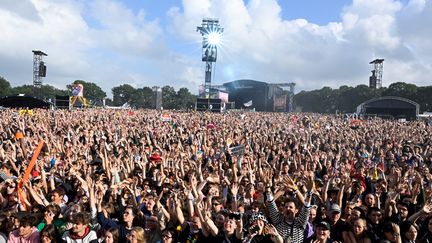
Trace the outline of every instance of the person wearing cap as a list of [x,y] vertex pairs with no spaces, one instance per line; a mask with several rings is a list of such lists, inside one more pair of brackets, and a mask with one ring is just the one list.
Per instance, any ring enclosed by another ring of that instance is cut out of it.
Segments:
[[313,235],[305,240],[304,243],[330,243],[334,242],[330,237],[330,231],[331,227],[329,223],[325,221],[321,221],[316,224],[316,229],[314,235]]
[[348,223],[342,220],[341,217],[341,209],[339,205],[335,203],[330,206],[330,207],[327,211],[327,223],[331,226],[330,235],[333,240],[338,241],[343,241],[342,232],[347,231],[348,231],[349,227]]

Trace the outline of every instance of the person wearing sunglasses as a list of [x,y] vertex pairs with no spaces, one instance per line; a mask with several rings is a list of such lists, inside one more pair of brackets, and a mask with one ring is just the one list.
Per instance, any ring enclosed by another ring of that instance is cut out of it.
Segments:
[[13,208],[15,208],[18,204],[17,186],[18,184],[16,180],[9,179],[5,181],[1,187],[0,192],[0,202],[3,202],[0,206],[1,209],[5,210]]
[[171,228],[167,228],[163,230],[161,236],[162,236],[162,240],[161,243],[174,243],[178,242],[177,235],[175,229]]

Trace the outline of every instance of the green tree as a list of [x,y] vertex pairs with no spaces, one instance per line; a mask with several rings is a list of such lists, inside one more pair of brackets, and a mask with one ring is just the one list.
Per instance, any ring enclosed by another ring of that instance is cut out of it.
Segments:
[[125,84],[112,88],[113,98],[113,102],[115,106],[120,106],[126,103],[127,102],[132,105],[131,103],[134,101],[135,102],[134,94],[135,95],[137,90],[135,88],[128,84]]
[[131,106],[133,106],[137,108],[153,108],[153,92],[151,88],[147,87],[142,87],[144,88],[139,88],[135,90],[131,97]]
[[417,90],[417,95],[415,99],[413,100],[418,103],[419,103],[420,107],[420,112],[431,111],[432,111],[432,98],[431,100],[432,94],[432,86],[426,86],[422,87],[418,87]]
[[0,76],[0,97],[8,96],[10,91],[11,87],[10,83],[4,78]]
[[105,101],[105,105],[109,106],[113,106],[114,104],[112,99],[108,98],[106,98]]
[[383,95],[388,96],[392,96],[401,97],[413,100],[416,98],[417,92],[417,86],[413,84],[410,84],[402,82],[395,82],[397,83],[392,83],[383,94]]
[[[72,83],[75,84],[82,84],[84,88],[84,96],[85,98],[90,100],[91,101],[99,101],[103,100],[106,96],[106,92],[105,92],[96,84],[91,82],[87,82],[82,80],[76,80]],[[73,85],[67,85],[67,89],[71,92],[73,87],[71,86]]]
[[373,98],[380,97],[385,90],[385,88],[379,89],[372,89],[365,85],[359,85],[354,88],[345,85],[337,89],[332,89],[328,87],[325,87],[319,90],[307,91],[303,91],[295,95],[294,99],[296,106],[302,107],[302,111],[307,112],[329,113],[333,113],[337,110],[345,113],[350,112],[354,112],[357,106],[363,102]]
[[188,89],[186,88],[181,88],[177,91],[176,100],[176,104],[178,104],[178,108],[181,109],[187,109],[193,107],[195,102],[196,97],[190,93]]
[[318,90],[314,90],[312,91],[302,91],[294,96],[294,101],[296,105],[296,106],[301,107],[301,111],[306,112],[320,112],[317,106],[316,106],[320,101],[319,91]]
[[167,85],[167,86],[162,87],[162,105],[164,109],[177,109],[179,108],[179,104],[176,103],[177,99],[176,98],[177,95],[175,89],[172,87]]
[[68,95],[68,91],[55,88],[54,86],[48,85],[43,85],[39,88],[36,88],[32,85],[21,85],[23,86],[19,86],[11,88],[10,93],[12,95],[16,95],[23,94],[31,96],[34,96],[36,92],[37,93],[39,94],[42,99],[54,99],[56,95]]
[[[353,87],[344,85],[337,90],[336,89],[337,98],[336,96],[337,102],[336,100],[337,105],[337,109],[339,112],[346,113],[354,111],[352,110],[354,109],[352,104],[353,102],[351,101],[352,97],[350,95],[351,90],[352,92]],[[350,101],[348,102],[346,101]]]
[[353,112],[355,111],[357,106],[364,102],[373,98],[376,98],[380,96],[378,91],[369,87],[370,86],[364,85],[359,85],[354,88],[348,91],[345,95],[346,99],[342,100],[341,102],[348,104],[347,110],[344,112]]
[[10,92],[11,95],[17,95],[22,94],[30,96],[33,96],[34,92],[34,86],[32,85],[24,85],[20,86],[17,86],[12,88]]

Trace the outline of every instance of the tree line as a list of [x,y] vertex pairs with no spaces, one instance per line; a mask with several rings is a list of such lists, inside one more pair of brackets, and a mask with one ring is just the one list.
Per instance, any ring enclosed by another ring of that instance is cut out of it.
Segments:
[[306,91],[302,91],[294,96],[294,100],[297,110],[305,112],[328,113],[333,113],[337,112],[346,113],[351,113],[355,111],[357,106],[364,102],[373,98],[377,98],[385,96],[393,96],[405,98],[413,101],[419,104],[421,113],[425,111],[432,111],[432,86],[415,86],[417,85],[401,82],[397,82],[390,85],[387,87],[383,87],[379,89],[375,89],[371,88],[366,85],[359,85],[355,87],[346,86],[346,85],[341,86],[337,89],[333,89],[329,87],[324,87],[318,90]]
[[[47,84],[42,86],[37,92],[42,99],[47,100],[54,100],[56,96],[70,96],[72,93],[72,86],[75,84],[82,84],[84,87],[84,97],[89,100],[91,104],[102,105],[102,100],[105,100],[106,105],[115,106],[121,106],[126,103],[135,108],[155,108],[155,93],[150,87],[136,88],[128,84],[123,84],[112,88],[113,99],[107,98],[107,94],[95,83],[82,80],[76,80],[71,84],[66,86],[66,89],[59,89]],[[194,107],[196,97],[186,88],[181,88],[177,91],[171,86],[162,86],[162,105],[164,109],[189,109]],[[22,94],[33,96],[35,92],[33,85],[25,85],[13,87],[11,86],[9,81],[0,76],[0,97],[11,96]]]
[[[385,87],[374,89],[370,88],[366,85],[360,85],[353,87],[345,85],[341,86],[337,89],[333,89],[329,87],[324,87],[318,90],[306,91],[302,91],[294,96],[294,102],[297,110],[305,112],[328,113],[333,113],[337,112],[346,113],[353,113],[358,105],[370,99],[386,96],[393,96],[406,98],[418,103],[420,106],[420,112],[428,111],[432,111],[432,86],[415,86],[417,85],[401,82],[397,82]],[[84,96],[94,104],[102,105],[102,100],[105,99],[107,105],[121,106],[127,102],[131,107],[142,108],[155,108],[155,93],[150,87],[136,88],[127,84],[123,84],[112,88],[113,99],[107,98],[107,94],[97,84],[81,80],[76,80],[72,84],[83,84],[84,88]],[[162,87],[162,105],[164,109],[189,109],[194,107],[196,96],[190,93],[187,88],[181,88],[177,91],[172,87],[167,85]],[[33,85],[26,85],[11,87],[10,82],[0,76],[0,97],[22,94],[30,95],[34,93]],[[67,85],[65,90],[59,89],[49,85],[43,85],[39,91],[40,96],[46,100],[50,99],[54,100],[56,95],[71,95],[72,85]]]

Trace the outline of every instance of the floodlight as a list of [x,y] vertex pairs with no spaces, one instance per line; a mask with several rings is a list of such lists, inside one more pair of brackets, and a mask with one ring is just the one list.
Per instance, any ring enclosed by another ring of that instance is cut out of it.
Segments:
[[219,44],[221,40],[221,36],[220,33],[215,32],[211,32],[210,34],[209,32],[208,39],[208,43],[211,45],[215,45]]
[[197,31],[199,31],[203,37],[202,42],[202,61],[206,63],[204,88],[205,94],[204,98],[210,98],[211,79],[212,69],[212,63],[216,62],[217,58],[217,52],[218,46],[221,41],[221,34],[223,33],[224,29],[220,27],[218,19],[206,18],[202,20],[202,25],[197,27]]

